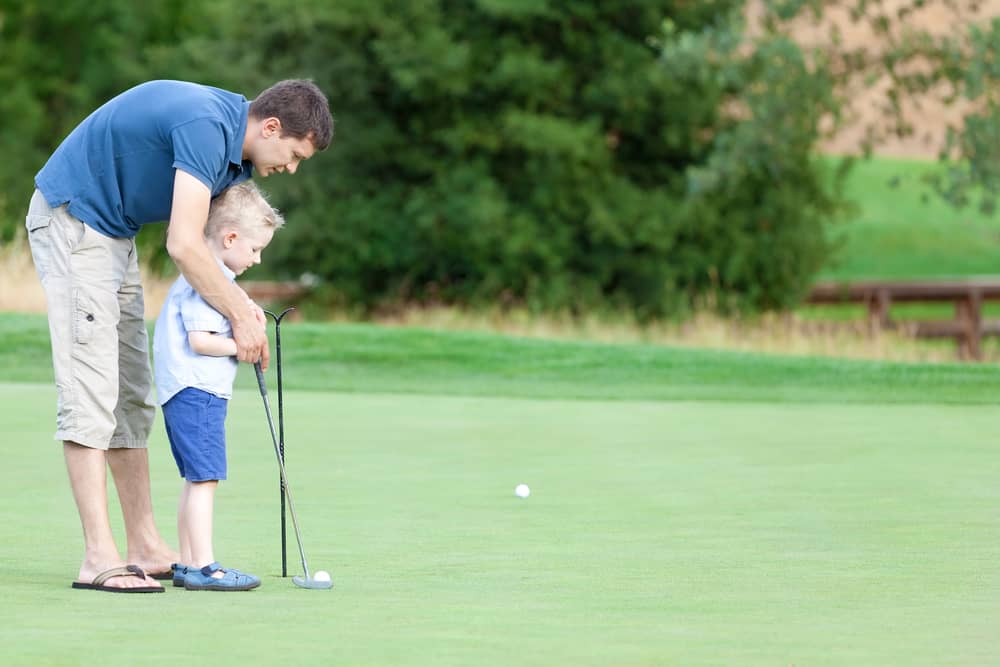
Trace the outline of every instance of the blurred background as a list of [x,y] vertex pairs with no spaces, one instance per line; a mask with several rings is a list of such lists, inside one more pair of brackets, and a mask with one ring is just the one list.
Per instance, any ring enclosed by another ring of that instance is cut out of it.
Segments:
[[[44,311],[24,239],[23,219],[36,172],[70,129],[104,101],[144,80],[164,78],[190,80],[239,92],[249,99],[280,78],[311,78],[327,93],[336,123],[335,143],[292,176],[257,180],[289,222],[247,278],[302,285],[296,301],[305,317],[498,330],[521,334],[657,341],[704,346],[883,358],[954,359],[954,344],[917,340],[902,329],[876,336],[858,324],[864,306],[810,306],[809,293],[820,280],[948,279],[1000,274],[1000,225],[994,217],[1000,162],[999,86],[1000,2],[920,1],[673,1],[417,0],[403,4],[381,0],[155,0],[139,4],[120,0],[0,0],[0,266],[0,311]],[[175,270],[162,247],[165,225],[149,225],[141,234],[151,318]],[[924,304],[910,315],[950,317],[950,304]],[[998,356],[987,342],[983,358]]]

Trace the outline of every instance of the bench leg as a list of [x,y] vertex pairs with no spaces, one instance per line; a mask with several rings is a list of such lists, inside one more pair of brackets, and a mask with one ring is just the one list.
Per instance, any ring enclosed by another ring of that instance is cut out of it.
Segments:
[[868,310],[868,324],[869,334],[874,336],[883,330],[888,328],[890,324],[890,318],[889,314],[891,305],[891,297],[887,290],[878,290],[868,298],[867,302]]
[[976,361],[981,360],[981,299],[979,294],[974,293],[956,302],[956,320],[960,323],[961,333],[957,340],[959,358],[963,360]]

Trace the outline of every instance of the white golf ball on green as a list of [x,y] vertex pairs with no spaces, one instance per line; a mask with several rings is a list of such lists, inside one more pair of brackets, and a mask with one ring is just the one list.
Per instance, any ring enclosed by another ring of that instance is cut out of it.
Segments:
[[313,574],[313,581],[326,582],[332,581],[331,580],[330,574],[325,571],[321,570],[317,571]]
[[515,489],[515,493],[518,497],[523,498],[527,498],[530,494],[530,489],[527,484],[522,484],[517,485]]

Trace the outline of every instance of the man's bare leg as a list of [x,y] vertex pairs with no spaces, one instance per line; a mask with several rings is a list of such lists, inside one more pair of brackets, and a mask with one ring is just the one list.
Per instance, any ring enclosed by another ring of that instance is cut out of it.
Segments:
[[139,565],[148,573],[157,574],[169,572],[173,563],[178,561],[178,553],[169,547],[161,536],[155,525],[152,508],[147,448],[113,448],[108,450],[107,458],[115,483],[124,519],[128,549],[126,561]]
[[[114,541],[108,513],[107,480],[107,456],[105,451],[86,447],[70,441],[64,441],[64,455],[73,493],[78,509],[84,534],[85,553],[77,581],[89,584],[99,574],[109,569],[124,565]],[[158,586],[156,582],[148,578],[144,580],[137,577],[112,577],[104,585],[121,587]]]

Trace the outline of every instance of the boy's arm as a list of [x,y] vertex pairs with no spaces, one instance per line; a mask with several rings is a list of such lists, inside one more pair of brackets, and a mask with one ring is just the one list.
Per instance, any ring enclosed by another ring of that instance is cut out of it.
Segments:
[[236,356],[237,352],[237,346],[235,340],[229,337],[220,335],[207,331],[190,331],[188,334],[188,341],[193,351],[202,355],[219,357],[232,356]]
[[224,315],[231,323],[239,360],[250,363],[261,361],[263,369],[268,367],[269,349],[264,324],[243,290],[225,278],[203,237],[211,198],[210,190],[195,177],[177,168],[175,175],[173,198],[166,245],[168,253],[193,288],[209,303]]

